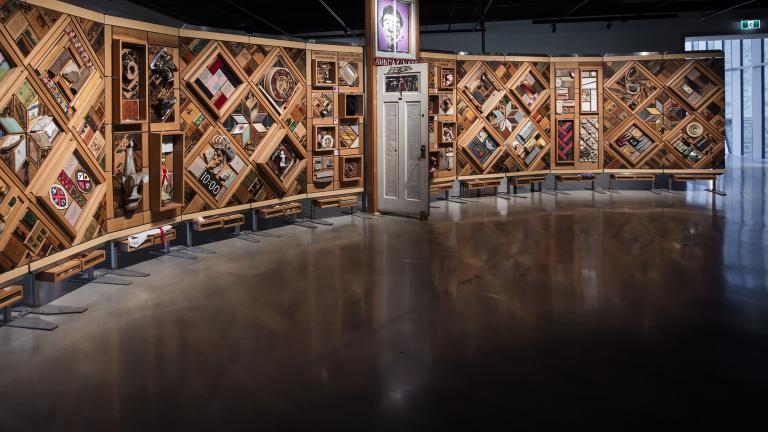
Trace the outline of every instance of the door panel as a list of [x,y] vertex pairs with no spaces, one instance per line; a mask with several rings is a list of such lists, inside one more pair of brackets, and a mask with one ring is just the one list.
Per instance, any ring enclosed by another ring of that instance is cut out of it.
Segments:
[[385,190],[385,197],[398,199],[400,197],[399,166],[398,148],[399,144],[399,102],[385,102],[384,107],[384,122],[379,126],[386,130],[384,144],[385,148],[384,167],[383,174]]

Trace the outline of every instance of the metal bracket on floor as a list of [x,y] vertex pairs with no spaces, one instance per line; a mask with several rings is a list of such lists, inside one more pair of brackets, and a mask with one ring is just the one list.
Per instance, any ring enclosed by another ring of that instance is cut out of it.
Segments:
[[17,313],[16,317],[12,317],[12,312],[10,306],[2,310],[3,314],[3,318],[0,321],[0,326],[5,326],[9,327],[26,329],[52,331],[58,328],[59,325],[43,319],[41,318],[26,316],[31,312],[27,311],[13,311]]
[[229,237],[241,240],[252,243],[259,243],[261,241],[251,236],[252,232],[250,231],[241,231],[240,227],[239,225],[234,227],[234,232],[228,235]]
[[[497,197],[509,200],[512,198],[518,198],[527,199],[528,196],[518,194],[517,187],[516,185],[512,185],[513,189],[512,193],[509,192],[510,188],[511,181],[507,178],[507,192],[499,193],[496,194]],[[531,192],[533,192],[533,186],[531,186]]]
[[649,191],[650,192],[656,195],[661,195],[659,194],[663,193],[655,189],[655,179],[650,181],[651,185],[651,187]]
[[304,218],[299,218],[295,215],[290,216],[284,216],[285,222],[290,225],[294,225],[310,229],[317,229],[318,226]]
[[125,286],[133,284],[132,282],[112,276],[110,271],[105,269],[97,271],[91,267],[83,272],[84,277],[70,279],[66,282],[79,283],[94,283]]
[[189,258],[182,256],[177,255],[180,252],[190,252],[198,254],[215,254],[215,251],[205,248],[193,245],[192,230],[192,225],[190,221],[185,222],[186,243],[187,243],[185,247],[174,247],[170,248],[170,256],[174,256],[186,259],[196,259],[195,257]]
[[590,187],[586,187],[585,190],[587,190],[591,191],[595,193],[604,194],[608,194],[609,192],[602,188],[596,185],[594,180],[591,181],[591,185]]
[[108,270],[107,272],[112,275],[117,276],[136,278],[145,278],[150,276],[150,273],[143,272],[127,269],[116,269],[114,270]]
[[436,197],[437,200],[439,200],[460,204],[465,204],[469,201],[467,201],[460,197],[453,197],[449,195],[449,191],[445,190],[447,191],[444,191],[444,197]]
[[85,312],[89,309],[87,307],[69,306],[59,305],[55,305],[47,304],[49,305],[38,306],[40,307],[19,308],[18,311],[26,312],[30,314],[43,315],[59,315],[80,314]]
[[712,180],[712,184],[711,188],[704,189],[708,192],[721,196],[727,196],[727,192],[717,189],[716,178]]
[[308,219],[304,218],[310,223],[320,225],[328,226],[332,226],[335,225],[331,222],[320,219],[315,219],[314,214],[314,209],[315,205],[311,200],[310,202],[310,216]]
[[553,196],[560,195],[571,195],[570,193],[562,191],[555,189],[546,188],[542,188],[540,192],[550,195],[555,195]]
[[503,193],[498,193],[497,192],[496,197],[505,199],[509,200],[512,198],[517,198],[528,199],[529,197],[515,193],[501,192]]
[[373,219],[373,216],[363,213],[358,212],[357,215],[354,211],[354,207],[350,207],[350,209],[347,213],[347,211],[342,211],[343,214],[349,215],[353,217],[357,217],[363,219]]

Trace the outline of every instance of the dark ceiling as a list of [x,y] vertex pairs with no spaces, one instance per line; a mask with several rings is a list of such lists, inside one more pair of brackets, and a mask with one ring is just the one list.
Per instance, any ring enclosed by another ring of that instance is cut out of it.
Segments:
[[[582,0],[560,1],[549,0],[527,1],[497,0],[420,0],[421,25],[453,25],[478,22],[484,17],[486,21],[531,20],[542,22],[614,21],[672,17],[679,12],[698,12],[705,15],[738,8],[764,8],[768,6],[768,0],[724,0],[715,1],[693,0],[624,0],[616,1]],[[361,33],[364,26],[364,0],[303,0],[297,1],[271,0],[129,0],[132,2],[196,26],[236,30],[249,33],[297,35],[319,32],[345,33],[341,21],[355,33]]]

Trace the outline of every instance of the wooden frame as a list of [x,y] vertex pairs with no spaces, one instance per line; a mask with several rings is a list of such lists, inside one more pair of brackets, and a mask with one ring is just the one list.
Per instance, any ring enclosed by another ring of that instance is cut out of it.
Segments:
[[[149,134],[150,208],[155,212],[180,211],[183,206],[184,188],[184,135],[179,132],[159,132]],[[171,177],[172,193],[170,200],[164,203],[162,200],[163,158],[167,163],[169,155],[171,168],[167,175]]]
[[[313,152],[322,152],[335,151],[339,149],[338,130],[338,126],[336,125],[315,124],[313,127],[313,141],[314,143]],[[322,140],[319,135],[323,133],[325,137],[330,137],[333,141],[331,146],[323,147]]]
[[[147,79],[148,73],[147,60],[148,48],[146,40],[126,37],[113,40],[113,50],[112,69],[116,74],[112,88],[114,124],[133,124],[146,122],[148,118],[148,92]],[[138,75],[138,97],[129,105],[122,95],[124,82],[134,73]],[[138,70],[126,72],[123,56],[123,51],[130,49],[135,50],[137,54]]]
[[[364,171],[363,160],[363,155],[350,155],[348,156],[340,156],[339,173],[339,178],[341,182],[347,182],[358,181],[362,180]],[[354,164],[355,162],[358,166],[357,171],[357,175],[353,175],[351,171],[347,172],[347,168],[348,164]]]
[[[187,84],[198,97],[219,120],[238,101],[245,90],[249,81],[247,77],[242,74],[238,68],[231,65],[237,64],[226,49],[217,42],[208,45],[202,53],[198,55],[194,63],[185,70],[183,77]],[[234,88],[230,91],[218,89],[216,94],[206,95],[207,89],[203,89],[195,81],[200,77],[211,73],[208,68],[218,62],[222,63],[216,72],[221,71],[226,78],[226,83],[222,89],[229,83]],[[236,85],[229,80],[234,78],[238,81]]]
[[[313,57],[312,64],[312,85],[316,87],[334,87],[338,86],[338,63],[336,60],[314,59]],[[322,71],[327,68],[327,72]]]

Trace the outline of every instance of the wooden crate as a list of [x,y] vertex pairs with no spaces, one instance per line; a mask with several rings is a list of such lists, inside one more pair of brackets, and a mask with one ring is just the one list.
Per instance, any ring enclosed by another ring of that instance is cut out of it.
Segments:
[[291,215],[298,214],[302,212],[302,205],[298,203],[293,203],[286,206],[284,215],[285,214],[286,216]]
[[562,182],[578,182],[584,180],[584,178],[580,175],[567,174],[565,175],[556,175],[555,177],[557,181]]
[[22,301],[23,299],[23,287],[20,285],[13,285],[1,288],[0,289],[0,309],[4,309]]
[[245,219],[244,215],[240,214],[236,214],[232,215],[222,216],[222,228],[239,226],[245,224]]
[[462,182],[465,188],[471,190],[478,189],[495,187],[499,187],[501,183],[501,179],[489,179],[487,180],[474,180],[466,181]]
[[647,173],[629,173],[625,174],[611,174],[611,179],[618,181],[651,181],[655,180],[655,175]]
[[[127,238],[119,242],[119,246],[121,251],[126,252],[133,252],[142,249],[154,246],[159,246],[163,244],[162,236],[159,234],[155,234],[153,235],[149,235],[143,243],[137,247],[131,247]],[[175,229],[170,230],[165,232],[165,241],[171,241],[177,238],[177,233]]]
[[672,176],[673,180],[678,182],[691,181],[711,181],[716,180],[716,174],[678,174]]
[[202,221],[198,221],[193,224],[193,229],[196,231],[206,231],[221,228],[223,225],[223,219],[220,217],[213,217],[215,218],[206,219]]
[[97,249],[86,253],[78,257],[81,263],[81,269],[84,270],[94,267],[99,264],[106,260],[106,254],[105,250],[101,249]]
[[38,274],[37,279],[41,281],[50,282],[56,282],[65,280],[82,271],[82,261],[78,258],[72,259],[50,268]]

